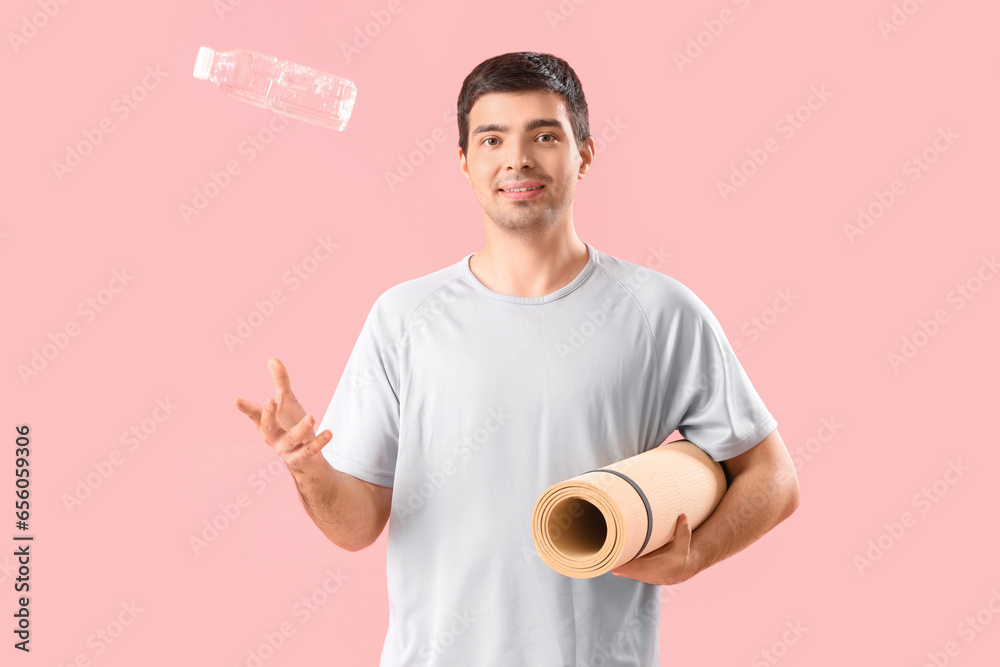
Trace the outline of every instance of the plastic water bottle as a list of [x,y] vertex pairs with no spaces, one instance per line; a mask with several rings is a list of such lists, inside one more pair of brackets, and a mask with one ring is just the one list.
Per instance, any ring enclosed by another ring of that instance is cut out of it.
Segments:
[[199,49],[193,74],[197,78],[210,81],[236,99],[300,120],[341,131],[345,128],[352,112],[356,96],[356,87],[350,80],[252,51],[244,49],[220,52],[204,46]]

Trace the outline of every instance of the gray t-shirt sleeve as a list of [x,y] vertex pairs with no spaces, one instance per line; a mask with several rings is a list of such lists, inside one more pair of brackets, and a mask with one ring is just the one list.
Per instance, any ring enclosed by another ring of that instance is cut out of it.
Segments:
[[675,296],[678,309],[668,337],[668,347],[665,395],[669,405],[665,406],[664,412],[668,433],[676,429],[681,436],[709,454],[716,462],[732,458],[752,448],[777,427],[777,423],[764,404],[741,365],[718,320],[703,301],[688,288],[678,282]]
[[368,482],[382,486],[392,487],[398,448],[400,413],[398,394],[398,367],[399,347],[384,336],[388,315],[383,293],[371,308],[324,416],[316,429],[317,434],[328,428],[333,436],[321,452],[334,468]]

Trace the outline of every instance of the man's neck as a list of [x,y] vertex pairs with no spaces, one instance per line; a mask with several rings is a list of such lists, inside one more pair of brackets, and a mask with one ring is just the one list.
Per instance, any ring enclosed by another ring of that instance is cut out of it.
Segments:
[[489,239],[483,250],[474,254],[470,260],[470,270],[483,285],[497,293],[523,297],[538,297],[547,295],[567,285],[574,280],[588,263],[589,257],[587,246],[572,231],[570,234],[543,240],[503,239]]

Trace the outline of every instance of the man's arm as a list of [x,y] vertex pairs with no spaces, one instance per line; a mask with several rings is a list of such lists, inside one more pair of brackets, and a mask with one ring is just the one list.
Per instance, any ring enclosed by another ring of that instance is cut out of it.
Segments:
[[316,456],[309,465],[303,468],[289,468],[307,513],[326,536],[335,544],[349,551],[358,551],[371,545],[380,535],[388,520],[391,507],[392,488],[372,484],[337,470],[322,456]]
[[658,585],[673,585],[686,580],[708,567],[741,551],[793,513],[798,506],[799,488],[793,463],[776,429],[770,435],[746,452],[722,462],[730,481],[727,491],[711,515],[692,532],[683,514],[678,519],[673,539],[664,546],[616,568],[611,573]]
[[357,551],[372,544],[381,533],[389,517],[392,491],[390,487],[378,486],[337,470],[326,460],[321,451],[332,439],[330,428],[317,435],[313,416],[308,415],[292,391],[287,370],[278,358],[267,360],[278,399],[269,399],[262,405],[240,398],[234,399],[234,406],[252,420],[266,442],[283,460],[292,475],[307,513],[332,543],[351,551]]
[[728,489],[716,509],[691,535],[691,555],[694,574],[739,552],[757,540],[792,514],[799,505],[799,487],[794,465],[777,429],[745,453],[721,462],[731,479]]

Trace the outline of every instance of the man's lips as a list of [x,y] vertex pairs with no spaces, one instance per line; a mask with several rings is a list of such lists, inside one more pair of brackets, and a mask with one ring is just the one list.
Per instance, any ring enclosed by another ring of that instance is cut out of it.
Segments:
[[504,191],[516,190],[522,188],[540,188],[545,186],[540,182],[529,180],[524,181],[510,182],[499,188]]
[[524,189],[501,189],[501,192],[516,194],[526,193],[536,191],[541,189],[545,186],[535,186]]
[[510,191],[505,189],[501,189],[500,192],[506,200],[530,200],[541,196],[541,193],[544,187],[539,185],[531,189],[523,190],[516,190]]

